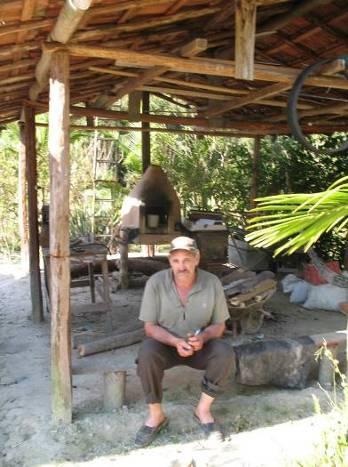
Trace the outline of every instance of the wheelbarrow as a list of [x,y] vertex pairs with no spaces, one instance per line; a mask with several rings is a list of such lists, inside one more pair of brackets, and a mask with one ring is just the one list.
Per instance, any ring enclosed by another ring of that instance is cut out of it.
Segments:
[[230,324],[234,335],[236,336],[238,332],[238,324],[242,334],[254,334],[258,332],[262,326],[265,316],[270,315],[263,308],[263,306],[267,300],[269,300],[276,290],[277,284],[275,280],[267,279],[260,282],[252,289],[246,293],[234,295],[233,297],[228,297],[227,300],[228,308],[230,316]]

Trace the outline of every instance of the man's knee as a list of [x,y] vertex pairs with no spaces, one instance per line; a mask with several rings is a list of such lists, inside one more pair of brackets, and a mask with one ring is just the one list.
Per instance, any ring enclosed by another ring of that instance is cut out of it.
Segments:
[[209,342],[210,343],[211,351],[211,355],[217,358],[222,358],[228,360],[234,359],[234,351],[232,347],[226,342],[221,339],[216,339]]
[[138,354],[137,362],[138,366],[148,366],[155,362],[161,362],[163,347],[161,343],[151,338],[146,338],[142,343],[139,349]]

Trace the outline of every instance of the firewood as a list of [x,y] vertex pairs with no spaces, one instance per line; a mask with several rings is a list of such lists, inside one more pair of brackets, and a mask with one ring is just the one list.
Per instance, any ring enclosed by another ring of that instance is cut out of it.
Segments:
[[128,332],[121,334],[114,334],[104,338],[98,339],[94,341],[83,344],[78,345],[78,350],[80,357],[85,356],[118,348],[127,346],[132,345],[141,341],[144,336],[144,332],[143,328],[134,331]]

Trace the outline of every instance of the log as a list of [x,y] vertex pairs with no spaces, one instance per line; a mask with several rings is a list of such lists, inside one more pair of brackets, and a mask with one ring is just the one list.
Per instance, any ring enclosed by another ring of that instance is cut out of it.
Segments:
[[[93,1],[91,0],[71,0],[66,2],[60,12],[55,25],[48,38],[48,41],[54,41],[65,44],[69,40],[78,27],[81,20]],[[42,55],[36,67],[35,74],[36,82],[31,87],[29,91],[30,99],[35,101],[48,82],[48,78],[51,59],[51,53],[43,48]]]
[[78,352],[81,357],[102,352],[131,345],[140,342],[143,338],[145,334],[143,328],[141,329],[121,334],[116,334],[87,343],[78,345]]
[[260,295],[264,292],[276,287],[276,281],[275,281],[271,279],[266,279],[258,284],[253,290],[247,293],[243,294],[239,294],[238,296],[234,297],[228,300],[232,306],[239,306],[244,303],[244,304],[250,300],[254,299],[259,295]]
[[150,276],[156,272],[160,271],[169,267],[169,263],[149,258],[148,259],[142,258],[128,258],[128,271],[135,271],[140,272],[148,276]]
[[223,285],[227,285],[237,280],[242,279],[246,279],[257,276],[256,275],[256,273],[252,271],[245,271],[235,270],[231,272],[220,278],[220,282],[221,281]]

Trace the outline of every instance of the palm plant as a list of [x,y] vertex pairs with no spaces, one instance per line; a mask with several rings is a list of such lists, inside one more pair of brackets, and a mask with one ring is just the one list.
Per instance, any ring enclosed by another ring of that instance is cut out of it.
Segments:
[[258,203],[256,208],[251,211],[262,214],[250,219],[248,228],[250,232],[245,239],[252,245],[258,247],[268,247],[279,244],[274,253],[275,256],[281,253],[291,254],[302,248],[307,252],[314,243],[325,233],[334,230],[342,235],[348,222],[348,176],[344,176],[334,183],[322,192],[306,194],[288,194],[271,196],[255,199]]

